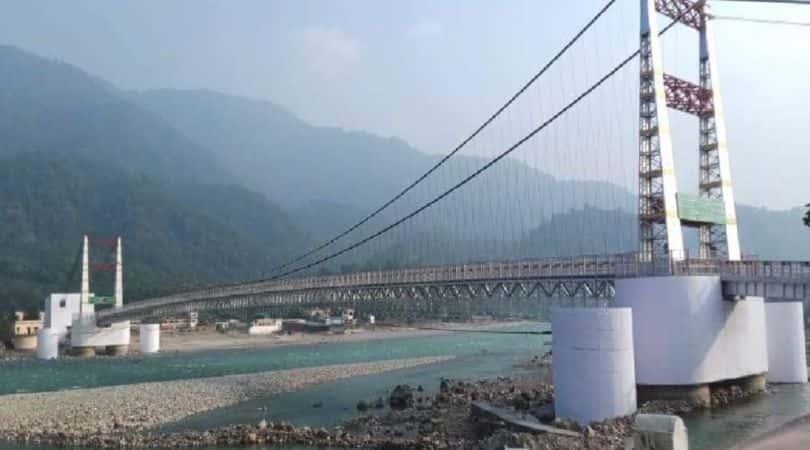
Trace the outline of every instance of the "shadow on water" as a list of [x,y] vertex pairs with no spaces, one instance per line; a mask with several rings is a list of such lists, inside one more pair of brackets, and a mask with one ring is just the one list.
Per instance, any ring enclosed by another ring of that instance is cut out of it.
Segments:
[[720,409],[699,411],[683,417],[689,433],[690,450],[720,450],[752,437],[772,430],[799,416],[810,413],[810,384],[802,385],[771,385],[769,394],[764,394],[743,402]]
[[463,356],[445,362],[379,374],[334,381],[309,388],[251,400],[236,405],[198,414],[164,428],[165,432],[186,429],[202,430],[217,426],[233,424],[256,423],[263,418],[272,421],[287,421],[297,425],[306,425],[312,427],[326,427],[334,425],[357,415],[356,406],[359,400],[371,401],[382,398],[386,403],[391,390],[395,385],[407,383],[413,387],[423,386],[425,396],[436,394],[441,377],[456,377],[462,374],[466,378],[477,379],[524,373],[514,366],[530,357],[531,352],[502,352],[494,353],[483,351],[477,354]]

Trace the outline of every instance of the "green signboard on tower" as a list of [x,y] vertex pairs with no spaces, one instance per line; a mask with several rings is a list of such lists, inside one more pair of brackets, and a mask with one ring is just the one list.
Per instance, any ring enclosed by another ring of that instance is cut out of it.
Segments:
[[91,304],[96,305],[100,305],[107,304],[111,305],[115,304],[115,300],[114,297],[100,296],[93,296],[89,298],[88,302]]
[[689,194],[677,193],[678,215],[682,221],[687,223],[708,224],[726,224],[726,218],[724,205],[722,199],[712,199]]

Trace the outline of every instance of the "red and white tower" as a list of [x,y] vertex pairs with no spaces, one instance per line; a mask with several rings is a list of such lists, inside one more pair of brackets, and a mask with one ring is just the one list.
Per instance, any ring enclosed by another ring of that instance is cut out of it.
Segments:
[[[711,27],[705,1],[677,0],[641,0],[640,95],[639,192],[640,245],[642,256],[648,259],[663,257],[682,259],[685,255],[682,226],[698,227],[700,239],[699,252],[701,258],[719,257],[735,260],[741,259],[726,137]],[[667,107],[698,116],[699,122],[699,196],[678,193],[676,181],[671,131]],[[665,73],[661,51],[657,12],[699,32],[699,85]]]

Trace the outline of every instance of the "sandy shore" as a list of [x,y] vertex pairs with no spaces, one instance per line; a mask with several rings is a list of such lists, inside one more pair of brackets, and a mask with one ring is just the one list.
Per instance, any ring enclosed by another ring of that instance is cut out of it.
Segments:
[[[446,329],[491,330],[523,324],[530,322],[489,322],[473,324],[450,324],[439,322],[423,323],[416,327],[377,326],[373,328],[358,328],[350,330],[343,334],[319,333],[297,333],[290,335],[278,334],[259,336],[251,336],[242,331],[219,332],[210,328],[187,332],[161,332],[161,352],[190,352],[195,351],[246,348],[257,348],[288,345],[299,345],[325,343],[356,342],[374,340],[419,337],[441,335],[451,333]],[[130,351],[135,354],[138,350],[138,336],[133,333]],[[433,329],[420,329],[420,327]]]
[[443,361],[451,357],[433,357],[328,366],[198,379],[145,383],[108,387],[41,393],[17,394],[0,396],[0,439],[38,441],[47,436],[59,435],[78,438],[82,436],[106,434],[112,431],[138,430],[175,421],[199,412],[234,404],[258,395],[270,394],[302,388],[310,385],[350,377],[368,375]]

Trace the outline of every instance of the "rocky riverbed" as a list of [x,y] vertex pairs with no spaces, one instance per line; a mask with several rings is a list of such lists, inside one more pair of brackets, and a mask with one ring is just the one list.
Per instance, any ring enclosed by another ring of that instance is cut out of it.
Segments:
[[[208,430],[159,433],[150,427],[214,407],[233,403],[256,395],[284,391],[327,380],[373,373],[435,362],[441,358],[430,358],[335,366],[206,379],[145,384],[43,394],[25,394],[0,397],[0,438],[57,444],[113,448],[136,447],[239,447],[260,444],[277,444],[322,447],[444,450],[449,449],[485,450],[512,447],[539,449],[623,449],[632,431],[633,415],[582,426],[554,417],[553,404],[554,392],[548,378],[549,357],[535,357],[525,365],[536,367],[529,375],[472,381],[443,379],[435,396],[419,386],[400,385],[393,387],[388,398],[358,399],[357,406],[362,415],[332,428],[295,427],[288,423],[258,422]],[[737,388],[717,390],[710,405],[691,404],[686,402],[650,402],[640,406],[639,413],[684,414],[696,408],[720,406],[749,395]],[[529,432],[524,428],[487,413],[487,407],[554,428],[549,432]],[[42,410],[69,420],[55,421],[44,416]]]
[[150,435],[147,431],[151,427],[176,421],[193,414],[237,403],[253,397],[297,389],[318,383],[350,377],[367,375],[433,363],[449,359],[445,357],[433,357],[316,367],[198,379],[145,383],[88,389],[0,396],[0,439],[30,442],[42,442],[67,445],[74,444],[112,446],[125,446],[148,438],[156,442],[164,438]]

